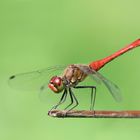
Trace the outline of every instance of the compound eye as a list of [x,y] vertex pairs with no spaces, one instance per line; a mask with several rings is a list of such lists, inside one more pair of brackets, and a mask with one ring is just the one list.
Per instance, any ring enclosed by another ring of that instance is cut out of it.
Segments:
[[57,86],[61,86],[62,81],[61,78],[57,77],[54,82]]
[[55,76],[51,78],[49,83],[53,84],[54,83],[56,78],[58,77],[56,76]]

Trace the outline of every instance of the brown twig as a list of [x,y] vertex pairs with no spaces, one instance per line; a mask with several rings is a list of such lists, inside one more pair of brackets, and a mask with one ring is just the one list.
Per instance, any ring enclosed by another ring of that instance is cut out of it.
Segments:
[[82,110],[81,111],[75,110],[69,111],[67,112],[63,110],[53,110],[49,112],[48,115],[52,117],[65,118],[140,118],[140,110],[136,110],[120,111],[98,111],[100,110],[96,111],[98,110],[94,111]]

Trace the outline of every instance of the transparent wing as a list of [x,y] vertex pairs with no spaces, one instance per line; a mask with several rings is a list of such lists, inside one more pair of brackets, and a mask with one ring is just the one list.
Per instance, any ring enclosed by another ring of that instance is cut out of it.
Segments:
[[63,72],[61,71],[64,70],[66,66],[62,65],[63,66],[57,66],[51,67],[44,69],[30,72],[26,73],[22,73],[20,74],[14,75],[10,77],[8,82],[10,86],[17,89],[28,90],[39,90],[39,89],[43,90],[43,86],[46,86],[43,84],[47,84],[52,76],[54,76]]
[[85,73],[94,79],[96,82],[101,83],[101,82],[104,83],[104,84],[110,92],[111,94],[117,102],[120,102],[122,99],[121,92],[118,86],[106,78],[98,72],[94,70],[92,70],[89,66],[85,65],[75,65]]
[[44,85],[42,85],[38,94],[38,96],[40,100],[40,101],[45,102],[47,102],[48,96],[48,92],[50,89],[48,87],[48,83],[44,83]]

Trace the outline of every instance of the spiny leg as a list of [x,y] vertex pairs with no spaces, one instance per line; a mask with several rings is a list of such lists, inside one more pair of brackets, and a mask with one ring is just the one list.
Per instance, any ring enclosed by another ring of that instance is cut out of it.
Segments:
[[71,103],[63,110],[65,110],[73,104],[73,97],[71,92],[69,88],[69,93],[71,101]]
[[[96,95],[96,86],[77,86],[73,88],[78,88],[76,89],[81,88],[91,88],[91,99],[90,110],[94,110],[95,101]],[[94,96],[93,93],[93,89],[95,89]]]
[[79,105],[77,104],[79,104],[77,99],[71,89],[70,87],[69,89],[69,93],[73,96],[71,97],[75,100],[76,104],[76,105],[72,107],[72,108],[67,111],[69,111],[73,109],[77,106]]
[[95,101],[96,97],[96,86],[94,89],[95,89],[94,94],[93,96],[93,88],[91,90],[91,101],[90,110],[94,110]]
[[57,107],[66,101],[67,93],[67,89],[65,89],[64,92],[61,97],[60,101],[58,102],[59,103],[52,107],[52,109],[50,111],[57,108]]

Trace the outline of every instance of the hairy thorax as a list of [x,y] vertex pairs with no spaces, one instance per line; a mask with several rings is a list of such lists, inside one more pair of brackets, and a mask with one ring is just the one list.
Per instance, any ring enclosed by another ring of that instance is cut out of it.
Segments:
[[64,72],[62,76],[63,79],[67,81],[69,86],[76,86],[77,84],[85,79],[87,75],[81,70],[77,67],[75,66],[77,65],[69,65],[64,71]]

